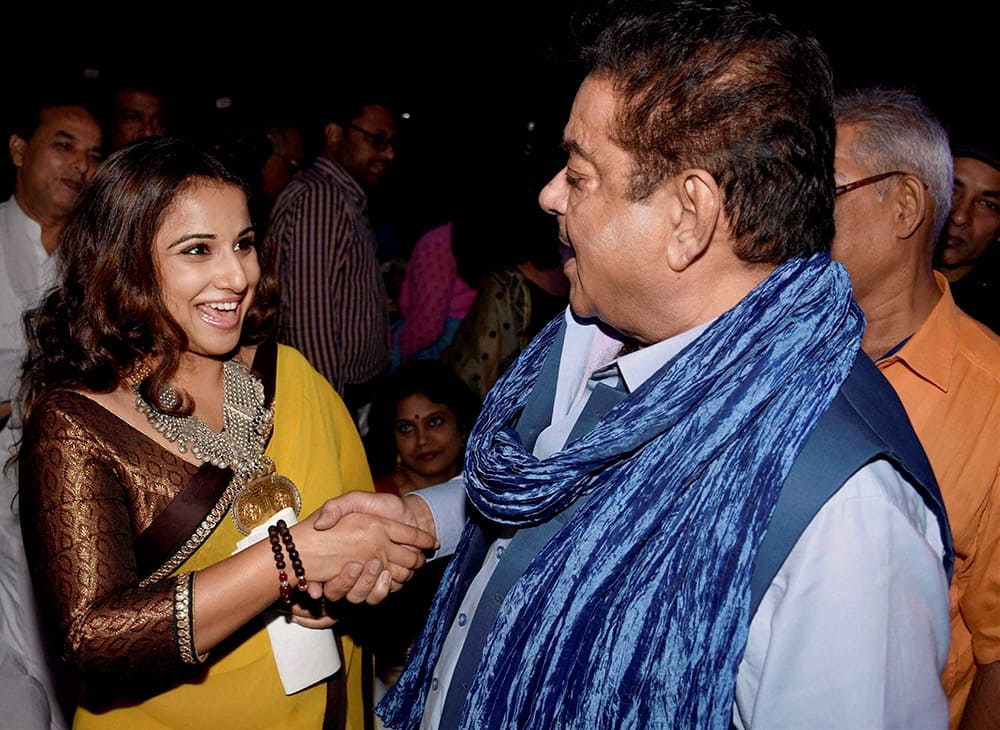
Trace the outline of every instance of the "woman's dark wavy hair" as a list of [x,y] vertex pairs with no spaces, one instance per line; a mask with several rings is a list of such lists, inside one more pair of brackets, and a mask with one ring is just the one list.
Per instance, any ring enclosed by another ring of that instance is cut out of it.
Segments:
[[[189,342],[183,330],[170,316],[163,300],[153,252],[154,237],[178,196],[196,184],[233,185],[246,192],[245,184],[216,158],[187,141],[174,138],[141,139],[110,156],[85,189],[59,238],[58,253],[62,274],[61,282],[47,293],[39,306],[25,315],[28,350],[21,380],[26,415],[39,395],[57,388],[112,392],[145,361],[153,369],[139,387],[144,397],[158,408],[181,416],[190,413],[193,404],[182,393],[179,405],[168,409],[157,395],[174,374]],[[262,275],[242,328],[241,345],[254,345],[272,336],[277,326],[278,298],[277,282],[272,259],[256,242]]]
[[397,405],[411,395],[422,394],[431,402],[446,405],[455,416],[459,433],[468,436],[479,414],[481,403],[477,395],[444,363],[434,360],[412,360],[405,363],[387,379],[373,403],[369,418],[369,431],[364,441],[372,474],[377,476],[392,470],[398,453],[394,436]]

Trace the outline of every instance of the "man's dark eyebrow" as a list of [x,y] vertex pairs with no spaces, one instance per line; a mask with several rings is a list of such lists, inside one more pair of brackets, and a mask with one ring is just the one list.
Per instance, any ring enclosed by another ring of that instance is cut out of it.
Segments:
[[562,149],[568,154],[572,154],[582,158],[586,161],[593,163],[594,161],[592,155],[589,153],[574,140],[569,139],[562,142]]
[[[981,195],[991,198],[1000,198],[1000,190],[996,189],[989,189],[981,191]],[[960,187],[964,188],[967,186],[962,181],[962,180],[956,177],[953,183],[955,187]]]

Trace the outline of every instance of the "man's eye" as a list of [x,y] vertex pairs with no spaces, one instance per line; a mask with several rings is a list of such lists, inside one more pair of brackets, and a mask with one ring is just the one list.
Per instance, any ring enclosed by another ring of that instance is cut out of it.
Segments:
[[565,180],[568,185],[573,188],[578,188],[582,181],[582,176],[581,176],[573,170],[567,166],[565,169]]

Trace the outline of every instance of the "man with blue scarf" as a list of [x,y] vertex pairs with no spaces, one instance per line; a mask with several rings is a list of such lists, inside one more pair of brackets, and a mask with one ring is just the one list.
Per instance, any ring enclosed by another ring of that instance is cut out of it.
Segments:
[[[402,500],[358,495],[330,505],[320,528],[347,510],[381,510],[435,529],[442,546],[459,544],[404,674],[376,710],[391,728],[793,728],[946,727],[947,709],[939,678],[947,652],[951,540],[933,475],[892,390],[858,348],[864,326],[845,271],[826,254],[833,235],[833,155],[832,82],[828,62],[816,43],[739,4],[676,3],[613,12],[583,53],[589,67],[563,133],[568,162],[541,193],[540,204],[557,218],[571,287],[571,310],[548,325],[490,392],[468,442],[464,478]],[[471,507],[460,538],[454,532],[462,482]]]

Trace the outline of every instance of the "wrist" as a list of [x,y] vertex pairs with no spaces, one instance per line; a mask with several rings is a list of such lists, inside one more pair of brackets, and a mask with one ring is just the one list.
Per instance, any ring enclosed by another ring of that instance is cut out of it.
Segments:
[[437,532],[432,513],[429,506],[425,500],[416,494],[411,494],[403,497],[404,504],[406,505],[408,514],[412,517],[416,526],[437,538]]

